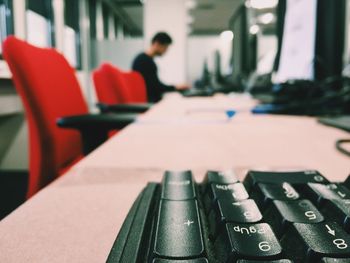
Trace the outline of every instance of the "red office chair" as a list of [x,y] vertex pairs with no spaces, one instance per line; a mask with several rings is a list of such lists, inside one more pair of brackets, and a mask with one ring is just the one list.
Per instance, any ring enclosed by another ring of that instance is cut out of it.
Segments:
[[123,72],[116,67],[108,63],[103,63],[99,69],[93,72],[93,78],[97,96],[99,101],[98,106],[103,112],[143,112],[149,109],[152,105],[147,103],[146,87],[142,76],[136,72]]
[[[88,114],[88,108],[84,99],[74,71],[63,56],[53,49],[46,49],[35,47],[10,35],[3,43],[3,54],[11,70],[15,87],[23,102],[29,127],[29,147],[30,151],[28,198],[40,189],[66,170],[85,154],[89,152],[106,139],[108,130],[123,128],[133,120],[132,116],[119,116],[111,115],[97,116]],[[60,129],[56,125],[56,121],[61,116],[76,115],[71,117],[62,118],[58,120],[58,124],[63,127],[78,129],[83,137],[83,151],[81,139],[77,131]]]
[[148,99],[147,100],[147,95],[145,82],[142,76],[139,72],[133,71],[129,71],[131,72],[124,72],[124,75],[126,82],[127,87],[132,87],[131,93],[131,97],[128,102],[129,103],[147,103]]

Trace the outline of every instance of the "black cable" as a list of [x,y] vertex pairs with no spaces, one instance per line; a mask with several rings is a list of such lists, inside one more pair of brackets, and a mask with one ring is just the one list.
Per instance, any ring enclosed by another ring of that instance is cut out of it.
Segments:
[[350,157],[350,151],[346,150],[342,145],[348,143],[350,143],[350,139],[338,139],[336,142],[336,149],[342,153]]

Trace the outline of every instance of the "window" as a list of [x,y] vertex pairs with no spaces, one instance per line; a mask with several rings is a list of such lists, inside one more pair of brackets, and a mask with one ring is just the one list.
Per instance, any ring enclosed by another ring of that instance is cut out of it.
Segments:
[[76,68],[81,68],[81,48],[79,19],[80,15],[79,8],[79,0],[65,0],[64,11],[64,18],[65,22],[64,31],[64,43],[63,52],[65,56],[72,66]]
[[29,43],[42,47],[54,46],[54,23],[53,10],[51,0],[27,0],[26,20],[27,30],[27,39]]
[[13,34],[14,32],[13,15],[13,11],[12,0],[0,0],[0,53],[2,53],[2,43],[7,36]]
[[96,10],[97,6],[96,4],[96,0],[89,0],[89,8],[90,26],[90,35],[91,39],[96,39],[97,35],[96,24]]
[[109,15],[110,15],[109,11],[109,7],[107,5],[103,3],[102,6],[103,25],[103,33],[104,39],[108,39],[109,35]]

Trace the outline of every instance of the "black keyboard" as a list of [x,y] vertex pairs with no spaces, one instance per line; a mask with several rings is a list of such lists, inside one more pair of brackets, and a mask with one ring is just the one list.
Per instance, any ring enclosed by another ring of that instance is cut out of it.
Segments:
[[212,262],[229,263],[237,262],[242,263],[265,262],[281,263],[300,262],[321,262],[325,263],[338,262],[350,262],[350,175],[344,183],[330,183],[326,178],[316,171],[286,172],[271,172],[249,171],[243,182],[239,182],[233,173],[208,171],[204,180],[200,185],[195,182],[190,171],[178,172],[166,171],[161,184],[151,183],[142,191],[133,205],[124,223],[110,252],[107,262],[130,263],[138,262],[161,263],[203,263]]

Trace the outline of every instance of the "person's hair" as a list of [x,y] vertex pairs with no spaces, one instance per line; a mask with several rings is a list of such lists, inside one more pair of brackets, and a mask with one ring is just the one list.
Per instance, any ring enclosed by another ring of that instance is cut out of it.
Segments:
[[168,34],[165,32],[160,32],[156,33],[152,39],[152,44],[156,42],[160,43],[158,44],[166,45],[170,45],[172,43],[172,39],[169,34]]

